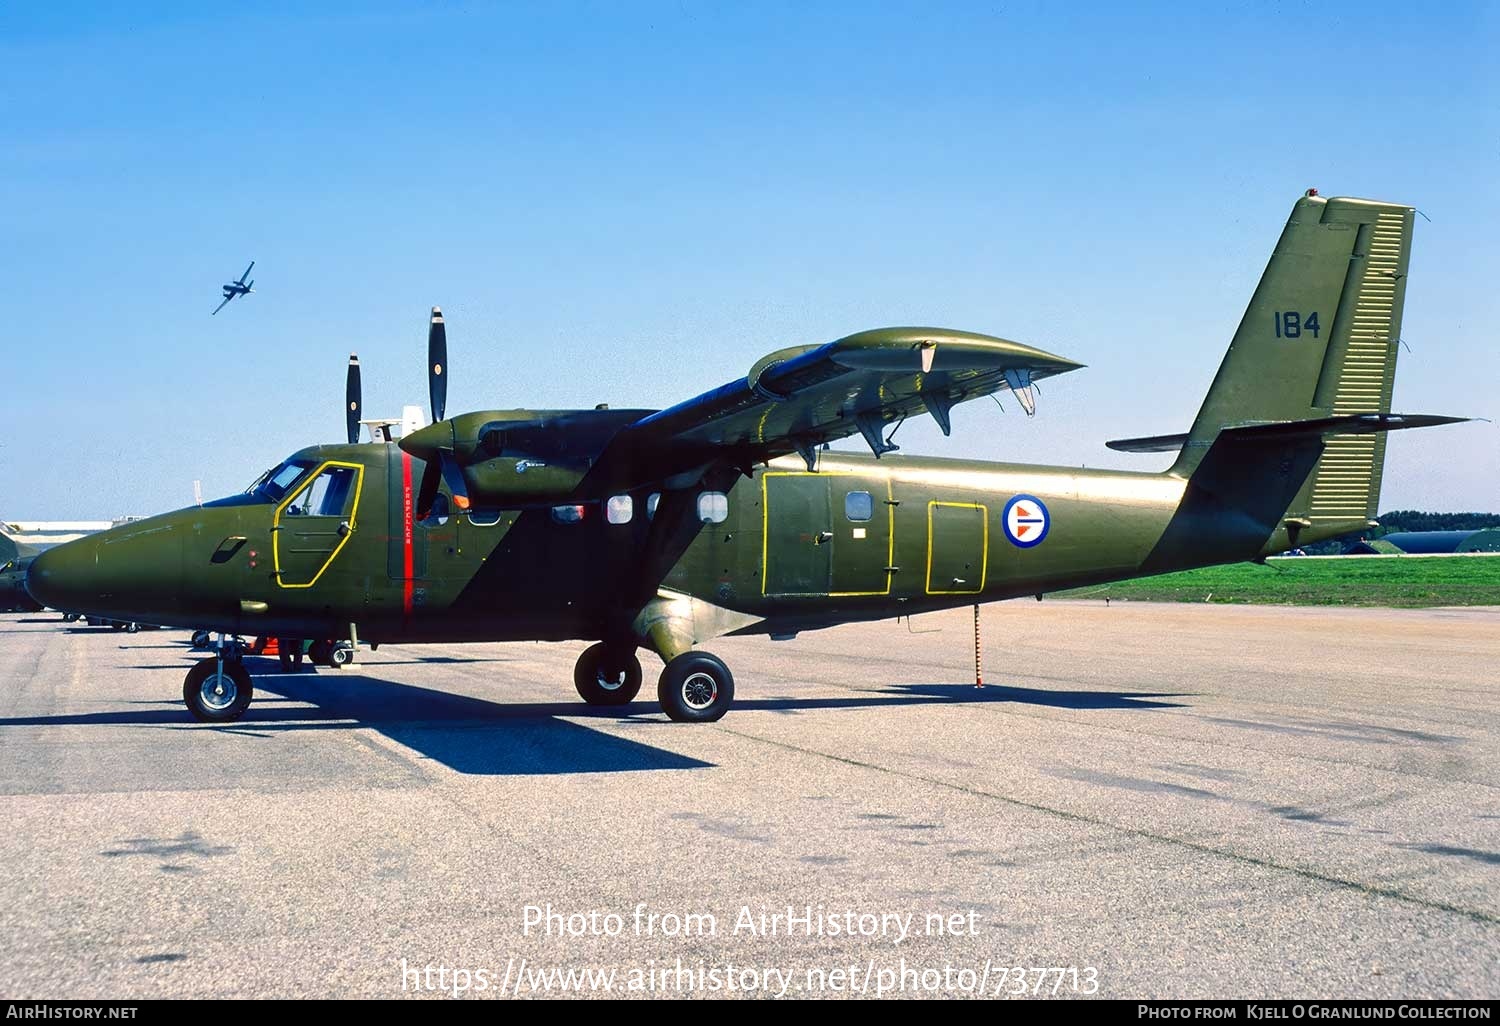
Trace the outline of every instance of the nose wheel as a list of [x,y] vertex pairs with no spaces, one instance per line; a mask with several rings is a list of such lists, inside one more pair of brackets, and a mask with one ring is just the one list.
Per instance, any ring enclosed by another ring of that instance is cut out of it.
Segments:
[[706,652],[689,651],[675,657],[666,664],[658,682],[658,697],[664,711],[671,720],[679,722],[715,722],[726,713],[733,701],[734,689],[733,677],[725,662]]
[[590,647],[580,657],[575,667],[575,686],[581,698],[590,705],[617,706],[628,704],[637,696],[642,683],[642,669],[633,649],[599,643]]
[[253,696],[251,678],[239,660],[230,658],[223,659],[215,657],[202,660],[195,664],[186,676],[183,693],[185,703],[192,716],[201,722],[227,723],[239,719],[247,709]]

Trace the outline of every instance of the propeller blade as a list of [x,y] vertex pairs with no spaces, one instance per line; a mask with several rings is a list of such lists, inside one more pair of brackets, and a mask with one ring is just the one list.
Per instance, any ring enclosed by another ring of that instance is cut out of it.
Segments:
[[428,350],[430,403],[434,423],[443,420],[445,411],[447,390],[447,350],[445,322],[440,308],[433,306],[429,327]]
[[467,511],[471,505],[461,467],[452,449],[442,448],[426,462],[419,488],[416,504],[416,515],[419,520],[424,520],[431,514],[434,503],[438,496],[440,484],[447,484],[455,509],[460,512]]
[[416,504],[416,516],[418,520],[425,520],[431,513],[433,504],[437,496],[441,477],[441,473],[436,459],[426,461],[420,484]]
[[471,505],[461,467],[451,450],[445,449],[440,452],[440,461],[442,480],[446,483],[453,498],[454,506],[461,511],[468,510]]
[[358,444],[362,405],[361,374],[359,361],[356,354],[351,353],[348,366],[346,384],[346,419],[348,444]]

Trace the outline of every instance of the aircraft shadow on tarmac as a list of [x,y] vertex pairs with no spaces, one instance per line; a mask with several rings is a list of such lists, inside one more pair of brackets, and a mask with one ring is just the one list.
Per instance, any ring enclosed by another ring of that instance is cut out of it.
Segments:
[[[503,703],[386,680],[350,669],[334,673],[279,673],[271,660],[247,659],[258,695],[243,719],[220,728],[197,727],[175,701],[141,708],[50,716],[0,718],[0,728],[30,726],[127,725],[227,731],[256,738],[293,730],[345,730],[365,726],[457,772],[478,775],[523,775],[709,768],[712,764],[655,746],[594,730],[573,720],[656,722],[661,716],[657,703],[642,701],[615,708],[588,707],[579,702]],[[896,686],[860,694],[810,698],[779,697],[738,701],[735,710],[784,712],[958,704],[1013,703],[1086,710],[1171,708],[1179,704],[1160,700],[1175,696],[1127,692],[1053,691],[997,686],[978,689],[966,684],[915,684]],[[302,704],[288,708],[276,698]]]

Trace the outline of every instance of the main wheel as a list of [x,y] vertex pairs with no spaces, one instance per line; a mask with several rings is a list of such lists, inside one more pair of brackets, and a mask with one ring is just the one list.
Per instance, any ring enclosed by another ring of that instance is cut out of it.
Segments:
[[589,647],[580,657],[575,667],[574,681],[577,692],[588,705],[618,706],[630,703],[639,692],[642,682],[642,668],[633,650],[600,643]]
[[681,654],[667,663],[659,679],[658,697],[664,711],[670,719],[679,722],[714,722],[721,718],[732,704],[734,691],[733,677],[725,662],[708,653],[695,651]]
[[79,620],[79,614],[75,613],[63,613],[63,621],[67,623],[73,623]]
[[211,658],[198,661],[188,673],[184,685],[184,701],[190,713],[199,721],[225,723],[237,720],[247,709],[254,694],[250,676],[240,662]]
[[123,629],[128,633],[138,633],[140,629],[140,625],[136,622],[132,621],[127,623]]
[[334,643],[327,640],[315,640],[309,647],[307,655],[309,661],[316,665],[331,666],[331,654],[334,648]]
[[337,645],[329,652],[329,665],[335,668],[342,668],[352,663],[354,656],[353,648],[342,645]]

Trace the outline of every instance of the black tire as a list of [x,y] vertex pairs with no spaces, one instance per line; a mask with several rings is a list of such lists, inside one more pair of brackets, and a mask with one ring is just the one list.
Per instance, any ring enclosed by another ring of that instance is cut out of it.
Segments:
[[317,640],[312,643],[308,650],[308,660],[315,665],[331,666],[331,656],[334,646],[333,642],[325,640]]
[[671,660],[662,671],[658,686],[658,697],[664,712],[672,720],[678,722],[715,722],[725,714],[733,701],[734,687],[732,674],[722,660],[706,652],[687,652]]
[[130,622],[125,625],[124,630],[128,633],[134,634],[139,632],[140,628],[139,624],[135,622]]
[[205,650],[210,647],[212,638],[210,632],[206,630],[198,630],[192,633],[190,644],[192,649],[197,650]]
[[331,651],[329,655],[329,665],[335,668],[342,668],[353,662],[354,653],[352,648],[344,646],[335,646]]
[[184,702],[194,718],[201,722],[222,723],[233,722],[241,717],[253,699],[253,689],[250,676],[241,663],[225,659],[222,664],[222,678],[218,674],[219,660],[211,658],[198,661],[189,672],[184,683]]
[[588,648],[580,657],[575,667],[574,681],[577,692],[587,704],[599,706],[623,706],[634,700],[642,685],[642,669],[634,650],[599,643]]
[[79,614],[75,613],[63,613],[63,621],[66,623],[75,623],[80,619]]

